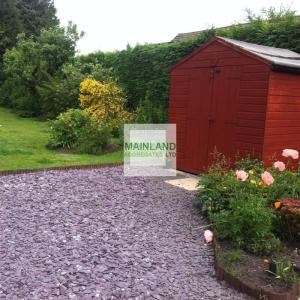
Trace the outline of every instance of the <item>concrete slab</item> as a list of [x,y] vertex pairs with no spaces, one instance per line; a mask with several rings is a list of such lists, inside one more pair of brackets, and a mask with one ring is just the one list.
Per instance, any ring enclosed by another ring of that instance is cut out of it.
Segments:
[[199,187],[197,187],[200,178],[198,178],[195,176],[192,177],[177,179],[166,180],[165,182],[174,186],[176,186],[183,189],[191,191],[195,191],[199,189]]

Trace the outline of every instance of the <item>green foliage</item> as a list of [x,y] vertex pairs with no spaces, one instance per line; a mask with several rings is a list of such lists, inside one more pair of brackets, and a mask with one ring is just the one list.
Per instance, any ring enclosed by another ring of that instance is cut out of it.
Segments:
[[229,169],[229,164],[222,155],[217,155],[215,163],[210,168],[207,174],[203,175],[199,184],[200,187],[196,201],[201,210],[209,219],[212,222],[218,238],[231,241],[235,246],[257,255],[262,255],[269,254],[281,245],[277,237],[284,239],[295,239],[299,238],[296,224],[299,219],[295,209],[286,207],[283,203],[280,209],[274,204],[284,198],[300,199],[300,179],[298,175],[287,168],[281,172],[273,167],[266,169],[274,177],[274,182],[268,185],[263,181],[261,175],[265,170],[262,164],[259,160],[253,160],[249,158],[243,159],[235,163],[239,170],[246,171],[248,177],[244,181],[238,180],[235,172]]
[[300,19],[295,17],[295,11],[288,9],[282,8],[278,11],[271,7],[271,8],[262,10],[261,14],[257,15],[252,13],[251,11],[247,11],[246,20],[247,24],[236,25],[225,29],[216,30],[218,35],[263,45],[289,49],[293,51],[300,52]]
[[275,276],[276,278],[277,279],[284,282],[289,285],[291,285],[295,283],[300,278],[294,270],[294,266],[293,264],[290,260],[282,259],[283,258],[276,260],[273,261],[275,265],[275,268],[276,272],[274,273],[269,270],[266,271],[268,272]]
[[234,251],[229,251],[224,254],[220,257],[220,262],[223,267],[234,277],[238,277],[239,275],[239,273],[235,268],[236,263],[238,263],[242,261],[241,254],[239,250],[232,250]]
[[0,118],[1,122],[0,131],[0,170],[10,170],[25,169],[44,168],[59,167],[75,165],[101,164],[116,163],[122,163],[123,159],[123,155],[122,151],[117,151],[111,152],[101,155],[94,155],[79,153],[67,153],[64,151],[55,151],[45,148],[49,138],[49,122],[44,122],[29,118],[21,118],[15,114],[4,108],[0,108]]
[[209,30],[204,32],[196,39],[192,41],[185,41],[178,43],[166,43],[154,45],[139,45],[133,48],[128,46],[126,50],[107,53],[97,52],[81,58],[85,61],[101,63],[105,68],[110,68],[114,71],[114,75],[120,84],[125,89],[128,101],[127,108],[132,111],[139,107],[139,111],[138,122],[151,122],[158,123],[167,121],[167,112],[169,93],[169,75],[171,66],[177,62],[183,57],[192,51],[198,46],[207,41],[214,35],[214,30]]
[[222,256],[221,257],[221,263],[226,266],[231,265],[234,263],[241,261],[241,254],[239,250],[234,250],[232,251],[227,252]]
[[90,122],[87,126],[83,127],[78,136],[78,139],[75,145],[75,149],[80,153],[99,154],[103,153],[107,149],[110,144],[111,140],[111,134],[109,126],[100,125],[96,124],[96,122]]
[[233,242],[234,245],[256,255],[267,255],[271,253],[279,247],[280,243],[273,233],[273,224],[275,216],[274,210],[268,208],[266,202],[263,198],[256,197],[252,197],[252,199],[247,199],[243,198],[234,198],[230,199],[228,209],[212,215],[210,216],[211,220],[215,223],[214,227],[216,231],[218,238],[223,239],[227,239]]
[[4,67],[5,81],[1,89],[2,99],[2,103],[18,111],[21,111],[23,115],[30,116],[37,116],[44,117],[48,112],[43,110],[48,107],[43,103],[43,99],[39,92],[41,87],[59,72],[64,64],[71,62],[75,54],[75,47],[79,36],[75,25],[69,24],[69,27],[65,30],[59,27],[55,27],[48,30],[42,30],[41,34],[35,39],[31,38],[26,38],[24,34],[20,35],[16,46],[12,49],[7,51],[4,56]]
[[213,29],[201,32],[196,38],[184,40],[184,41],[159,44],[155,45],[139,45],[133,48],[128,46],[126,50],[107,53],[97,52],[81,58],[85,61],[102,63],[105,67],[113,69],[117,78],[127,93],[128,103],[128,108],[131,110],[139,108],[138,121],[142,123],[154,122],[155,123],[166,122],[167,118],[167,111],[169,95],[169,81],[170,69],[174,64],[215,35],[271,46],[287,48],[294,51],[300,52],[300,19],[295,17],[295,12],[283,9],[278,12],[272,9],[262,11],[262,14],[257,16],[248,11],[247,18],[248,24],[238,25],[234,25],[225,29]]
[[276,184],[269,186],[267,195],[268,199],[275,201],[282,198],[291,198],[300,199],[300,179],[295,173],[291,172],[288,170],[286,170],[282,172],[276,170],[272,170],[272,172],[276,178]]
[[249,176],[247,180],[244,182],[237,180],[234,171],[228,169],[228,163],[220,155],[210,169],[207,174],[203,175],[200,183],[201,187],[197,196],[196,203],[205,215],[212,213],[217,213],[224,209],[227,209],[229,204],[229,200],[233,198],[239,198],[241,197],[246,200],[250,199],[253,197],[260,197],[266,200],[268,205],[271,205],[279,199],[284,198],[293,198],[300,199],[300,179],[297,174],[288,170],[288,168],[281,172],[273,167],[267,170],[272,173],[275,179],[275,183],[268,186],[262,182],[261,175],[264,170],[263,165],[259,160],[247,158],[237,161],[236,165],[237,169],[243,170],[247,172]]
[[38,87],[38,91],[41,101],[41,108],[44,118],[52,119],[61,113],[71,108],[79,108],[79,93],[80,83],[87,78],[92,78],[104,82],[108,82],[112,80],[112,74],[110,70],[106,70],[100,65],[89,63],[82,63],[80,60],[76,59],[71,63],[64,64],[59,72],[48,80],[44,82]]
[[50,148],[59,148],[59,147],[71,149],[77,141],[82,127],[86,126],[91,120],[89,114],[79,109],[71,109],[66,112],[58,116],[57,119],[51,122],[51,134],[49,144]]
[[54,6],[53,0],[1,0],[0,3],[0,86],[5,78],[5,74],[3,72],[3,56],[6,50],[10,49],[15,46],[18,40],[18,34],[22,33],[28,37],[38,36],[43,28],[49,28],[53,26],[57,26],[59,22],[56,16],[56,10]]
[[196,203],[204,215],[213,214],[228,209],[230,199],[242,197],[246,200],[253,195],[264,196],[268,189],[257,188],[257,187],[261,180],[259,176],[262,172],[263,168],[262,163],[255,159],[246,158],[236,162],[236,166],[240,169],[247,171],[251,171],[252,174],[247,182],[238,181],[234,172],[230,168],[230,163],[221,153],[213,153],[214,158],[214,162],[210,167],[207,174],[203,175],[200,184],[202,188],[200,189],[196,199]]
[[49,28],[58,24],[58,20],[55,15],[56,11],[52,0],[1,0],[0,3],[0,61],[1,63],[4,52],[15,45],[17,41],[17,35],[20,33],[24,33],[28,36],[34,36],[39,35],[41,28]]
[[97,124],[93,118],[86,112],[79,109],[71,109],[66,112],[58,116],[56,120],[52,121],[50,136],[48,147],[52,149],[63,148],[71,149],[81,153],[98,154],[103,152],[109,145],[111,136],[108,128],[102,125]]
[[203,176],[201,180],[201,187],[197,197],[196,202],[197,206],[201,209],[201,212],[205,215],[222,211],[222,210],[227,208],[229,204],[229,199],[231,198],[237,184],[236,180],[231,173],[221,172],[216,172],[210,171],[208,174]]
[[264,169],[264,167],[262,161],[258,159],[254,158],[254,159],[248,156],[249,157],[242,158],[236,161],[235,165],[237,170],[244,170],[248,172],[251,170],[257,173],[262,173]]

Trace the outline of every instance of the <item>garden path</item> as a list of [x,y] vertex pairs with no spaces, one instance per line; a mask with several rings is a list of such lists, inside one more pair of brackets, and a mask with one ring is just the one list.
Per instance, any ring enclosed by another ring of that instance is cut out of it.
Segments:
[[131,178],[123,176],[122,166],[92,170],[51,171],[0,177],[0,299],[140,299],[164,299],[203,300],[216,299],[229,300],[250,298],[231,289],[227,285],[216,280],[213,267],[213,252],[210,246],[204,244],[202,230],[198,227],[205,223],[192,204],[195,192],[179,188],[166,183],[162,178]]

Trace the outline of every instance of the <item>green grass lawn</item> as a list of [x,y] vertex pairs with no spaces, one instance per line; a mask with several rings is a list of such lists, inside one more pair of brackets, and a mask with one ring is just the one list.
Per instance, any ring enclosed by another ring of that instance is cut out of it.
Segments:
[[34,168],[46,168],[60,166],[65,166],[93,164],[121,163],[123,160],[123,155],[122,151],[115,152],[99,156],[83,154],[70,154],[53,151],[47,149],[46,146],[48,139],[48,126],[47,122],[41,122],[33,119],[21,118],[4,108],[0,108],[0,170],[10,170]]

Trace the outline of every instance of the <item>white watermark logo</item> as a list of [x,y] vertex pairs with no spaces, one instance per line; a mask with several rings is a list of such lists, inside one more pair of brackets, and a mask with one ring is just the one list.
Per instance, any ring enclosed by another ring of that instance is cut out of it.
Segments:
[[176,124],[126,124],[124,127],[124,176],[176,176]]

